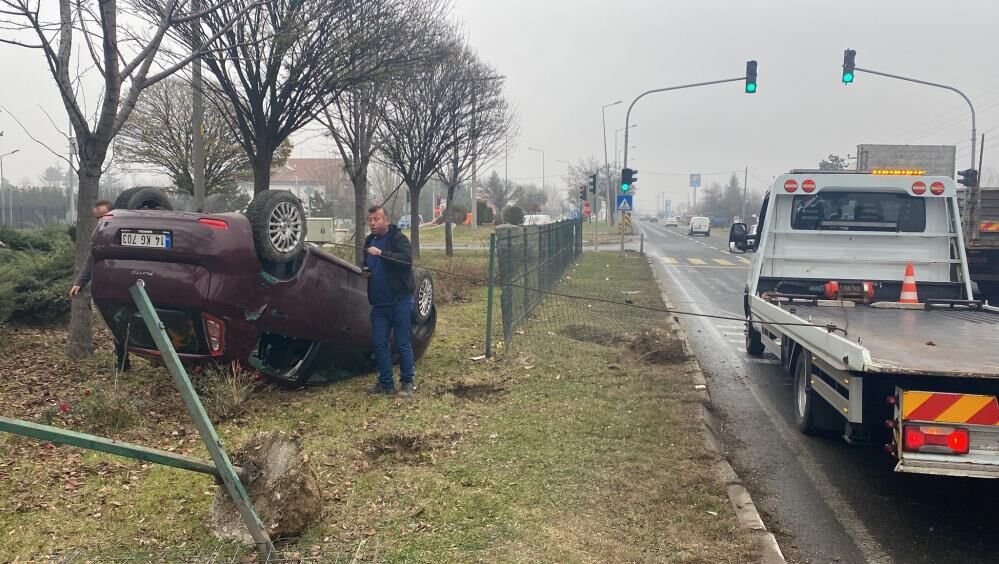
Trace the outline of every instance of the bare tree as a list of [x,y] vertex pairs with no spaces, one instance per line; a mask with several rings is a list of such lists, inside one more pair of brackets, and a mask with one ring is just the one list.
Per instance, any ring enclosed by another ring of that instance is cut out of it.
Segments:
[[[444,63],[451,66],[449,72],[454,78],[450,84],[443,84],[444,90],[439,93],[439,99],[451,101],[446,106],[445,129],[450,136],[447,154],[435,172],[447,189],[446,206],[450,211],[457,187],[472,180],[477,166],[491,159],[503,145],[513,120],[503,93],[503,79],[493,68],[481,61],[466,44]],[[452,221],[445,221],[445,244],[447,256],[453,256],[453,244]]]
[[[119,163],[130,165],[148,165],[168,175],[177,189],[193,195],[193,133],[191,128],[193,109],[190,83],[179,78],[173,77],[146,89],[137,101],[134,111],[117,136],[114,146]],[[206,195],[230,195],[237,187],[237,182],[252,175],[248,158],[229,126],[231,118],[231,108],[225,100],[209,105],[203,119],[202,128],[205,141],[205,177]],[[274,166],[281,166],[291,154],[291,144],[286,142],[277,151]],[[230,116],[223,115],[222,111],[228,111]]]
[[[210,51],[201,58],[216,81],[208,87],[215,90],[218,98],[228,100],[234,109],[231,127],[236,132],[253,168],[255,193],[268,189],[275,150],[293,133],[308,124],[343,91],[390,74],[419,60],[424,55],[417,50],[407,49],[410,38],[399,34],[398,18],[414,0],[271,0],[261,3],[251,0],[234,0],[202,20],[202,35],[213,36],[238,11],[248,11],[248,23],[224,34],[220,48]],[[197,34],[189,28],[177,28],[178,35],[193,49],[197,49]]]
[[502,180],[496,171],[493,171],[486,182],[480,190],[480,194],[484,199],[495,207],[495,215],[494,224],[499,225],[502,221],[502,214],[504,209],[509,205],[516,201],[516,186]]
[[[382,123],[382,108],[388,103],[389,81],[403,77],[412,70],[410,66],[398,66],[396,76],[391,75],[355,86],[339,93],[330,105],[324,108],[318,118],[335,142],[354,190],[354,229],[355,261],[362,265],[364,258],[360,242],[364,240],[366,209],[368,198],[368,169],[379,140],[377,134]],[[396,31],[394,42],[375,45],[389,51],[383,57],[403,61],[402,53],[410,53],[414,65],[427,63],[414,58],[416,54],[423,53],[429,56],[445,29],[441,0],[410,0],[391,22]],[[367,26],[364,33],[373,33],[373,28]],[[384,34],[386,30],[382,29],[375,33]]]
[[[90,212],[97,199],[99,184],[111,143],[130,115],[141,92],[185,66],[197,53],[181,58],[166,66],[155,65],[170,30],[186,26],[227,6],[227,0],[216,0],[206,10],[191,12],[188,0],[58,0],[58,5],[50,0],[0,0],[0,27],[10,33],[1,42],[39,51],[43,56],[58,89],[74,132],[78,158],[79,195],[77,212],[79,218],[78,233],[89,234],[96,224]],[[72,301],[68,351],[71,356],[78,358],[92,353],[90,293],[86,291]],[[94,102],[93,115],[88,115],[81,77],[72,75],[80,50],[103,80]],[[212,45],[220,35],[230,32],[243,14],[244,9],[226,10],[216,33],[206,36],[205,45]],[[89,254],[90,237],[76,237],[75,267],[78,272]],[[125,21],[135,21],[141,25],[129,26]]]

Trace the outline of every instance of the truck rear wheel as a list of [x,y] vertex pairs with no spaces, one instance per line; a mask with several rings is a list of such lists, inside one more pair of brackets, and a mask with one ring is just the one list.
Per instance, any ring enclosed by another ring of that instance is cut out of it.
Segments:
[[751,321],[751,315],[747,315],[745,336],[746,342],[745,344],[747,353],[752,356],[757,357],[762,356],[765,351],[765,347],[762,341],[762,336],[760,332],[755,330]]
[[815,424],[815,411],[817,400],[816,395],[810,384],[811,374],[811,364],[808,351],[802,350],[798,354],[793,373],[794,386],[795,419],[798,430],[807,435],[815,435],[819,430]]

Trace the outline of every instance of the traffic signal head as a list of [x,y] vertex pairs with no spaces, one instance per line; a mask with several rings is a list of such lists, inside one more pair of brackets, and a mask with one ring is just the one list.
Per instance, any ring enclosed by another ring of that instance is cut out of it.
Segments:
[[590,192],[595,194],[596,193],[597,183],[597,175],[595,172],[594,174],[590,175],[591,183],[590,188]]
[[587,199],[587,186],[584,185],[579,187],[579,197],[582,201]]
[[745,92],[751,94],[757,92],[757,61],[751,60],[746,62]]
[[959,180],[958,178],[958,183],[970,188],[978,186],[978,171],[975,169],[967,169],[958,172]]
[[622,168],[621,191],[623,193],[627,193],[631,190],[633,185],[637,180],[636,176],[638,171],[630,168]]
[[849,84],[853,83],[855,75],[855,61],[856,51],[854,50],[848,49],[844,51],[844,57],[842,77],[842,82],[845,84]]

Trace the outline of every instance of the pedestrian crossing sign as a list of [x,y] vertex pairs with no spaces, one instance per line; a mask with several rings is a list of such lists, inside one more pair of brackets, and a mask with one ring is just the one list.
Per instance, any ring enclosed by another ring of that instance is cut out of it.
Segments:
[[630,194],[626,195],[620,194],[616,196],[616,207],[617,211],[628,212],[633,211],[633,195]]

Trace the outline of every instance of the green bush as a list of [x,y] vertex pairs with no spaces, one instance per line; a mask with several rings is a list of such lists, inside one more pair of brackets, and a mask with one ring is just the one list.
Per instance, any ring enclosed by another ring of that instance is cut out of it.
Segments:
[[459,204],[453,204],[451,208],[449,208],[449,215],[450,221],[460,225],[466,221],[469,211],[466,206]]
[[7,238],[10,232],[5,231],[0,237],[9,248],[0,249],[0,322],[13,322],[45,324],[64,320],[70,309],[68,290],[73,279],[74,246],[64,228],[42,230],[34,232],[14,232],[18,237]]
[[0,248],[12,251],[52,251],[59,242],[70,239],[70,231],[75,231],[75,226],[55,225],[43,229],[31,230],[15,230],[5,226],[0,226],[0,240],[6,246]]
[[505,223],[513,225],[523,225],[524,219],[524,211],[518,206],[510,206],[503,211],[503,218]]
[[479,200],[477,202],[477,221],[479,225],[492,224],[495,218],[493,209],[489,207],[486,202]]

